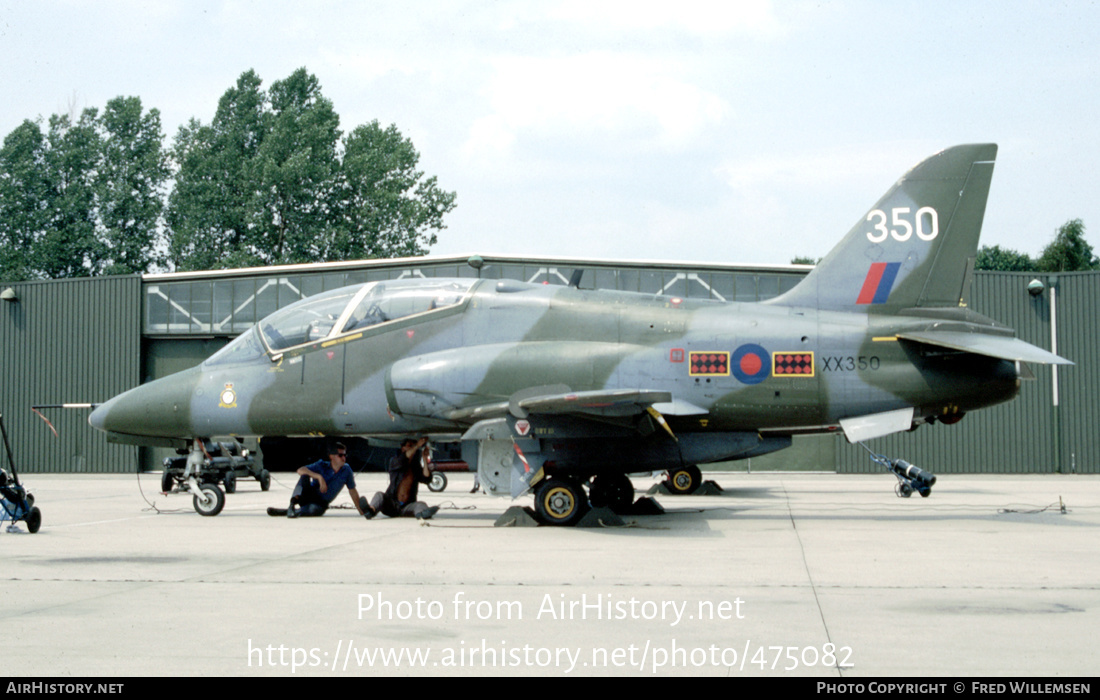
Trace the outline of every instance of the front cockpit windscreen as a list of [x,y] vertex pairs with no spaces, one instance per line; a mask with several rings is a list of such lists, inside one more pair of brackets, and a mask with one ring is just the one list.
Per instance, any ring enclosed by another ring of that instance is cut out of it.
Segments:
[[243,333],[234,340],[207,359],[205,365],[212,365],[235,364],[249,362],[265,355],[266,350],[258,338],[254,326]]
[[360,330],[375,325],[438,309],[456,305],[463,301],[475,280],[435,280],[422,278],[368,283],[327,292],[302,300],[272,314],[259,323],[259,328],[265,342],[273,353],[279,353],[289,348]]

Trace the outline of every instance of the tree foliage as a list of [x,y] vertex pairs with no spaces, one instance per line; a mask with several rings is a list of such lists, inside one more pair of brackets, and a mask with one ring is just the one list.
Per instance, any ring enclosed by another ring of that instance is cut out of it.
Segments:
[[145,271],[160,261],[156,252],[163,204],[163,187],[170,173],[164,151],[158,110],[144,111],[138,97],[120,97],[110,101],[101,114],[97,109],[85,109],[76,120],[70,115],[51,115],[44,132],[40,121],[25,121],[6,137],[0,151],[0,279],[24,279],[70,277]]
[[416,169],[420,153],[392,125],[384,130],[375,121],[358,127],[344,137],[331,102],[323,96],[317,78],[302,68],[264,92],[256,72],[248,71],[223,96],[210,126],[192,120],[176,137],[173,153],[179,165],[176,187],[169,199],[168,222],[171,258],[177,269],[202,269],[420,255],[436,242],[436,232],[444,228],[443,216],[454,208],[455,194],[439,189],[436,179]]
[[1028,271],[1035,270],[1035,263],[1027,254],[1006,248],[1002,248],[998,245],[980,247],[977,253],[975,264],[975,270],[1006,271]]
[[318,79],[303,68],[264,90],[258,74],[247,70],[223,96],[209,125],[193,119],[179,129],[170,150],[165,148],[158,110],[144,111],[138,97],[116,97],[103,109],[24,122],[5,138],[0,153],[0,279],[13,280],[143,272],[170,266],[184,270],[422,255],[435,243],[445,215],[455,207],[455,193],[441,190],[436,179],[418,170],[419,152],[393,125],[383,129],[376,120],[357,127],[344,137],[332,104],[322,93]]
[[1081,219],[1074,219],[1067,222],[1058,229],[1052,242],[1045,247],[1036,262],[1037,270],[1045,272],[1052,272],[1094,270],[1100,269],[1100,261],[1084,238],[1085,227]]

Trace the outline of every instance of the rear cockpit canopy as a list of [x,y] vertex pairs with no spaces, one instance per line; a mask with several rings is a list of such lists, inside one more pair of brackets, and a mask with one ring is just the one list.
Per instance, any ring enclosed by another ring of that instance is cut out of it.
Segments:
[[277,355],[289,349],[342,336],[374,326],[445,308],[456,306],[464,301],[476,279],[431,279],[419,278],[368,283],[333,290],[300,300],[270,315],[207,360],[208,365],[235,363],[256,359],[265,353]]

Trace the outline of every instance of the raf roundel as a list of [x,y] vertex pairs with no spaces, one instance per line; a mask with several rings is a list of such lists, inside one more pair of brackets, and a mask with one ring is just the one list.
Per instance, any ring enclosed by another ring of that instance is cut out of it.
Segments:
[[761,383],[769,376],[772,365],[770,355],[762,346],[750,343],[742,345],[736,349],[731,358],[730,367],[733,376],[742,383],[752,385]]

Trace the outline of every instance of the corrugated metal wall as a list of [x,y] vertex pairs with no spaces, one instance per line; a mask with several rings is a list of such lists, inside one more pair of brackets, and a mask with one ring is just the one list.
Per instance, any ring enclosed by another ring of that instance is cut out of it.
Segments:
[[[1037,379],[1024,382],[1016,400],[967,415],[959,424],[922,426],[916,432],[899,434],[871,441],[868,446],[876,452],[902,458],[938,473],[1053,473],[1062,472],[1099,473],[1095,422],[1100,398],[1100,350],[1095,299],[1100,298],[1100,273],[1067,273],[1057,276],[1058,353],[1078,364],[1058,369],[1060,407],[1055,408],[1051,366],[1030,365]],[[1015,329],[1021,339],[1045,349],[1052,349],[1050,277],[1036,273],[976,272],[970,307]],[[872,472],[880,470],[863,449],[839,439],[836,467],[838,472]],[[1041,279],[1049,288],[1040,296],[1030,296],[1026,285],[1033,279]]]
[[1059,276],[1057,300],[1059,354],[1076,362],[1076,366],[1059,368],[1061,449],[1060,458],[1062,470],[1079,473],[1100,473],[1100,429],[1096,423],[1100,413],[1100,273],[1066,273]]
[[12,446],[16,466],[20,473],[71,472],[116,472],[135,469],[135,448],[108,444],[104,436],[87,425],[88,410],[58,409],[43,411],[60,433],[57,438],[29,408],[33,405],[79,402],[101,402],[140,383],[141,343],[141,276],[131,276],[4,284],[0,286],[14,289],[19,301],[0,301],[0,362],[3,374],[0,389],[0,408]]

